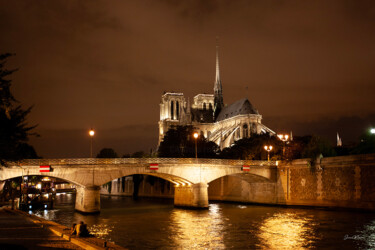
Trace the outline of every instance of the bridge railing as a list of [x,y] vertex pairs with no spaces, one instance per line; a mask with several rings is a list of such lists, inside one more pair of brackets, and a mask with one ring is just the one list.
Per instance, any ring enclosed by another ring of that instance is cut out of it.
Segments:
[[225,165],[237,165],[270,166],[276,165],[276,161],[263,161],[243,160],[221,159],[208,159],[202,158],[198,159],[192,158],[72,158],[70,159],[27,159],[18,161],[8,162],[7,161],[6,165],[11,166],[31,166],[54,165],[105,165],[128,164],[148,164],[152,163],[163,164],[202,164]]

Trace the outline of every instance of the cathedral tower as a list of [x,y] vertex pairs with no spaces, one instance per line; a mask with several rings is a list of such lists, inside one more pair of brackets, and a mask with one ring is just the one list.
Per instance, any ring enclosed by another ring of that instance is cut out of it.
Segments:
[[224,106],[222,91],[222,86],[220,77],[219,64],[218,45],[216,47],[216,74],[214,88],[214,114],[214,118],[215,120]]

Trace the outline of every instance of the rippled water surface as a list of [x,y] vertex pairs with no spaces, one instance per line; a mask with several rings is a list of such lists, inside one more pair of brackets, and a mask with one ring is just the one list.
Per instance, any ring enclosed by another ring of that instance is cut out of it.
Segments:
[[160,248],[165,249],[224,249],[228,248],[239,249],[290,249],[313,248],[348,249],[368,249],[375,248],[375,213],[367,213],[340,211],[329,211],[314,209],[301,209],[278,207],[245,205],[218,203],[210,204],[209,210],[186,210],[174,208],[172,200],[142,199],[135,201],[126,197],[101,197],[101,213],[97,215],[83,215],[74,211],[74,195],[66,194],[57,197],[56,205],[54,210],[34,212],[39,216],[69,226],[82,220],[88,224],[90,231],[103,238],[130,249]]

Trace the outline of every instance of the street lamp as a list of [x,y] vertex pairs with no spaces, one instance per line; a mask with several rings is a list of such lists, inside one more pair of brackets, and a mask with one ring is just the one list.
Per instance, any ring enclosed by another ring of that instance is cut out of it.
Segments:
[[289,135],[287,134],[279,134],[277,135],[280,140],[284,142],[283,149],[283,157],[285,160],[285,152],[286,144],[289,138]]
[[268,157],[268,161],[270,161],[270,152],[273,148],[274,147],[270,145],[266,145],[265,147],[264,145],[264,148],[267,152]]
[[375,134],[375,128],[371,128],[370,131],[371,134]]
[[[196,132],[194,132],[193,136],[195,139],[195,154],[196,162],[198,162],[197,157],[197,140],[199,136],[200,135]],[[199,170],[200,184],[201,182],[201,166],[199,166]]]
[[196,131],[193,135],[193,136],[195,139],[195,157],[197,161],[197,140],[199,136],[199,135]]
[[90,141],[90,158],[92,158],[93,146],[93,136],[95,135],[95,131],[91,128],[89,131]]

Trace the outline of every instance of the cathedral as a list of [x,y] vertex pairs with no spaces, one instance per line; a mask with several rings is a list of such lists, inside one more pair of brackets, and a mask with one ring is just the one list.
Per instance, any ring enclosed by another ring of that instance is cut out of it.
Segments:
[[199,94],[194,97],[192,105],[186,100],[183,93],[166,92],[162,96],[160,106],[159,137],[159,146],[165,134],[171,127],[178,125],[191,125],[203,136],[209,140],[215,142],[221,149],[232,146],[234,142],[243,138],[248,138],[255,134],[267,133],[274,134],[276,133],[261,123],[262,117],[246,97],[228,105],[224,105],[222,86],[220,75],[219,65],[218,46],[216,49],[216,74],[214,86],[214,94]]

